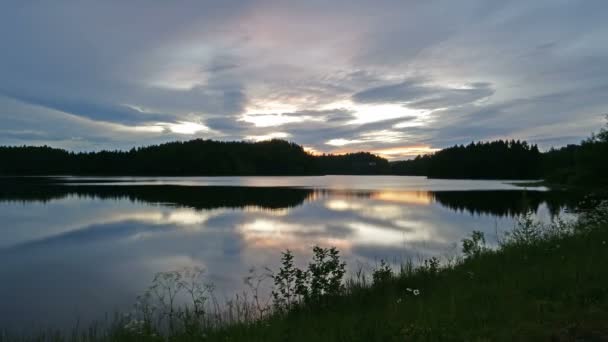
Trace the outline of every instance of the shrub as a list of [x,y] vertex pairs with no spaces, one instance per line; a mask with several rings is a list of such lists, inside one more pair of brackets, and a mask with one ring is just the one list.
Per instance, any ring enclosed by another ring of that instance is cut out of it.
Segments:
[[281,262],[281,267],[278,273],[272,276],[274,283],[274,290],[272,291],[273,303],[276,309],[280,311],[289,309],[296,303],[308,296],[308,290],[307,286],[308,280],[308,272],[300,270],[294,266],[294,258],[293,253],[289,250],[282,253]]
[[[434,257],[429,258],[424,260],[424,264],[421,268],[426,272],[431,275],[434,275],[438,273],[440,265],[440,260],[439,258],[434,256]],[[484,239],[484,243],[485,245],[485,241]]]
[[313,249],[313,262],[308,265],[308,272],[310,277],[309,290],[309,295],[312,300],[317,300],[326,295],[333,296],[341,294],[344,288],[342,283],[342,279],[345,273],[346,264],[340,261],[339,252],[334,246],[328,249],[315,246]]
[[393,278],[393,274],[392,269],[388,263],[386,263],[382,258],[379,265],[374,269],[372,273],[373,285],[379,285],[385,283],[391,279]]
[[462,240],[462,251],[465,257],[469,258],[478,256],[487,250],[485,237],[483,232],[479,231],[473,231],[470,238],[466,238]]
[[344,290],[344,286],[342,280],[345,273],[346,264],[340,261],[339,251],[335,247],[327,248],[323,248],[316,246],[313,249],[313,260],[308,266],[308,270],[302,270],[294,266],[294,257],[291,251],[287,250],[282,254],[281,263],[281,267],[277,274],[273,275],[274,283],[274,290],[272,291],[273,303],[276,309],[285,311],[303,300],[308,301],[318,301],[325,296],[334,296],[342,294]]

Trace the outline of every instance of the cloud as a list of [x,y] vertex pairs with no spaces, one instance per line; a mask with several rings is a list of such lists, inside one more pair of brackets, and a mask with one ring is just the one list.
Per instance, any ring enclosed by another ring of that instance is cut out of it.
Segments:
[[61,99],[54,97],[47,97],[7,92],[0,92],[0,94],[26,103],[80,116],[94,120],[133,124],[137,123],[164,122],[173,120],[174,116],[170,115],[140,111],[126,105],[118,105],[90,102],[85,99]]
[[495,92],[490,83],[479,82],[467,84],[459,88],[442,86],[427,84],[418,80],[407,80],[400,83],[376,87],[364,90],[353,95],[353,100],[360,103],[396,103],[405,105],[411,108],[433,109],[457,106],[466,104],[489,97]]
[[[465,140],[511,137],[557,143],[585,137],[608,109],[608,103],[601,92],[608,84],[604,71],[608,66],[607,25],[603,17],[608,4],[597,1],[578,2],[543,0],[491,3],[479,0],[417,2],[405,1],[291,1],[230,0],[221,2],[188,0],[179,4],[142,1],[83,3],[60,0],[50,4],[39,2],[7,2],[0,5],[0,103],[11,102],[10,106],[0,106],[2,129],[0,143],[45,143],[68,148],[127,148],[136,145],[191,138],[239,139],[264,136],[278,132],[287,133],[289,139],[321,151],[333,149],[326,141],[359,141],[347,146],[375,150],[420,145],[438,147]],[[188,135],[144,127],[176,127],[186,121],[209,129],[187,129]],[[369,135],[380,130],[400,139],[372,139]]]

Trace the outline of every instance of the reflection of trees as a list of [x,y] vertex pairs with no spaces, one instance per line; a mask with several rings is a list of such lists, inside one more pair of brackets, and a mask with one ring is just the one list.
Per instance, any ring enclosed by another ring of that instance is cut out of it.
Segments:
[[296,188],[252,187],[203,186],[144,185],[70,185],[54,183],[50,181],[41,179],[18,180],[14,179],[1,179],[0,184],[0,201],[36,201],[45,202],[70,196],[105,199],[125,199],[150,203],[160,203],[188,207],[198,209],[210,209],[222,207],[240,208],[250,206],[273,209],[293,207],[301,204],[312,194],[313,190]]
[[537,191],[522,191],[504,190],[502,191],[440,191],[431,193],[435,201],[446,207],[456,211],[464,211],[474,214],[490,214],[498,216],[516,216],[527,212],[531,210],[536,212],[541,204],[545,203],[551,215],[557,215],[562,209],[574,207],[581,197],[573,193],[558,191],[549,191],[545,192]]
[[556,191],[497,190],[453,191],[395,191],[391,190],[373,191],[321,190],[317,190],[313,196],[330,196],[348,199],[368,199],[386,202],[401,203],[408,205],[428,205],[433,201],[445,207],[455,211],[466,212],[477,215],[482,214],[490,214],[498,216],[516,216],[531,211],[536,211],[541,204],[545,204],[553,217],[558,214],[564,209],[573,209],[582,198],[581,194],[572,192]]
[[[104,199],[125,199],[150,203],[157,203],[201,209],[209,209],[223,207],[241,208],[251,206],[272,209],[295,207],[307,200],[314,201],[320,198],[335,197],[346,199],[365,199],[398,203],[424,205],[430,204],[431,200],[455,211],[468,212],[472,214],[490,214],[500,216],[516,216],[531,210],[536,211],[541,204],[545,203],[551,214],[555,215],[565,208],[574,208],[582,196],[572,192],[552,191],[548,192],[516,190],[486,191],[385,191],[309,189],[284,187],[249,187],[150,185],[89,185],[77,180],[82,185],[71,185],[67,183],[59,183],[50,178],[0,178],[0,201],[39,201],[43,202],[73,196]],[[104,181],[94,180],[100,184]]]

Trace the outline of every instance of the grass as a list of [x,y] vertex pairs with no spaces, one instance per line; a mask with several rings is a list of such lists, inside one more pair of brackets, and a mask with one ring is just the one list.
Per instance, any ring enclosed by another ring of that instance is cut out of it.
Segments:
[[[180,316],[181,328],[159,329],[158,325],[146,324],[126,326],[119,320],[113,327],[67,336],[56,334],[41,335],[39,340],[67,341],[275,341],[608,341],[608,248],[608,224],[605,219],[585,219],[574,225],[555,224],[550,227],[542,226],[524,217],[520,227],[503,241],[499,250],[485,248],[483,235],[476,234],[463,242],[465,257],[440,266],[434,258],[419,267],[407,262],[397,271],[384,264],[373,272],[373,281],[361,276],[346,282],[336,293],[297,302],[284,309],[263,312],[261,317],[229,320],[223,324],[198,324],[200,316]],[[327,265],[340,265],[329,261],[312,268],[318,272]],[[161,287],[175,281],[174,274],[165,277]],[[191,276],[187,283],[190,289],[194,287]],[[0,334],[0,341],[10,339]],[[255,311],[256,307],[241,306]]]
[[[516,340],[545,341],[608,341],[608,272],[604,269],[608,263],[608,226],[603,226],[587,233],[549,239],[532,244],[506,247],[498,251],[487,251],[456,265],[433,272],[425,268],[403,272],[392,279],[370,288],[353,288],[347,296],[334,298],[323,305],[299,307],[285,315],[278,315],[257,323],[231,326],[208,335],[209,341],[453,341],[511,341]],[[417,297],[407,288],[420,290]]]

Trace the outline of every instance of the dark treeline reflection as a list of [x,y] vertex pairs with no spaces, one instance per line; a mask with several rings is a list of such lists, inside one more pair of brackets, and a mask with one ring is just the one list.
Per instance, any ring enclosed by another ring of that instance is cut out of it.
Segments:
[[148,185],[73,185],[50,182],[39,179],[30,179],[31,181],[11,181],[7,179],[0,181],[0,201],[47,201],[64,198],[71,196],[78,196],[103,199],[126,199],[149,203],[157,203],[187,207],[196,209],[231,208],[241,208],[251,206],[272,209],[293,207],[301,204],[314,192],[308,189],[277,187],[256,187],[200,186]]
[[440,191],[432,193],[432,198],[443,206],[456,211],[462,211],[477,215],[482,214],[491,214],[495,216],[517,216],[532,211],[537,211],[540,205],[544,203],[552,216],[556,216],[564,209],[573,209],[581,198],[575,194],[569,192],[557,191],[546,192],[536,191]]
[[368,198],[373,200],[407,204],[421,204],[428,205],[434,202],[452,210],[476,215],[487,214],[503,217],[510,217],[520,215],[530,211],[536,211],[544,203],[551,215],[557,215],[564,209],[573,209],[582,198],[577,193],[561,191],[494,190],[474,191],[383,191],[314,189],[290,187],[201,186],[153,185],[123,185],[117,184],[99,185],[102,181],[95,185],[62,183],[51,178],[0,178],[0,201],[25,202],[38,201],[45,202],[73,196],[112,200],[125,199],[135,202],[169,205],[199,209],[259,207],[269,209],[279,209],[299,206],[307,200],[312,201],[329,197]]

